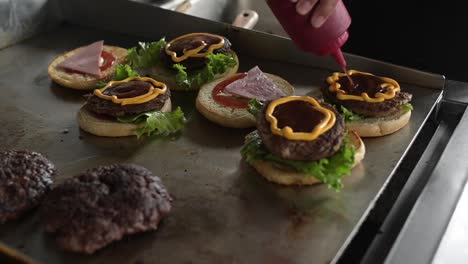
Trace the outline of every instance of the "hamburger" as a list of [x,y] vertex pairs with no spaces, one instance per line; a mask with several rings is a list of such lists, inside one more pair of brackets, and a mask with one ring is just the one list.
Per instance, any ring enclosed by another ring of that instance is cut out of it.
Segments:
[[167,42],[164,38],[157,42],[147,43],[140,43],[138,47],[130,48],[127,58],[132,68],[136,69],[143,75],[148,75],[167,84],[171,90],[188,91],[193,90],[197,90],[204,84],[216,79],[231,75],[237,72],[239,62],[236,54],[231,48],[231,44],[228,39],[220,35],[205,33],[193,33],[180,36]]
[[354,131],[362,137],[375,137],[387,135],[396,132],[408,124],[410,120],[413,108],[410,102],[412,99],[412,94],[401,91],[400,85],[394,80],[390,78],[376,76],[372,74],[353,70],[349,70],[347,74],[343,73],[334,73],[326,79],[326,84],[321,90],[325,100],[335,105],[338,110],[344,115],[347,128]]
[[295,93],[294,89],[289,82],[278,76],[268,73],[264,73],[256,66],[247,72],[237,74],[219,79],[206,84],[201,87],[196,100],[196,109],[209,120],[222,126],[236,128],[245,128],[255,126],[255,117],[248,112],[248,104],[250,100],[255,99],[262,102],[269,101]]
[[125,63],[127,54],[127,49],[115,46],[104,45],[104,41],[101,40],[65,53],[55,58],[49,65],[48,70],[48,74],[53,81],[65,87],[80,90],[91,90],[95,88],[98,83],[110,81],[114,75],[118,65]]
[[277,99],[251,110],[256,116],[257,120],[256,125],[257,129],[246,136],[245,144],[241,150],[242,157],[264,177],[269,181],[284,185],[309,185],[317,183],[324,183],[336,190],[340,190],[342,186],[342,178],[351,173],[351,169],[364,158],[365,150],[364,144],[358,135],[346,130],[343,117],[330,105],[307,96],[290,96]]
[[95,135],[110,137],[116,137],[137,135],[139,137],[144,135],[148,136],[157,135],[165,136],[180,131],[184,126],[185,121],[184,114],[179,106],[175,111],[171,112],[172,108],[170,96],[170,91],[165,84],[148,77],[129,77],[120,81],[111,81],[102,88],[94,90],[93,94],[89,95],[85,104],[79,111],[77,116],[79,125],[83,130]]

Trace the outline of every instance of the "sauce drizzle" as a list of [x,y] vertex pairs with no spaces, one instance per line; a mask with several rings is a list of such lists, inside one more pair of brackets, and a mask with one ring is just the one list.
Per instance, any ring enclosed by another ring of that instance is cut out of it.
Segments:
[[248,103],[249,99],[232,96],[227,96],[223,95],[225,87],[231,83],[232,83],[247,76],[247,74],[245,73],[238,73],[224,80],[216,85],[212,92],[212,96],[214,100],[214,101],[221,105],[228,107],[243,109],[247,109],[248,107]]

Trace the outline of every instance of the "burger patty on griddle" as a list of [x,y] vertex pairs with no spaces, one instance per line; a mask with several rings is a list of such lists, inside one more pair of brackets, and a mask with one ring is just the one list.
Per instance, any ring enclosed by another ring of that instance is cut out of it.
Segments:
[[[173,62],[171,56],[166,53],[164,48],[162,48],[160,52],[160,56],[161,60],[169,69],[173,69],[173,65],[176,64],[180,64],[187,68],[186,69],[187,71],[191,71],[195,70],[200,69],[206,66],[207,62],[207,58],[197,58],[191,57],[179,63]],[[217,49],[212,52],[216,54],[222,53],[220,54],[228,55],[231,51],[231,44],[227,38],[224,38],[224,46],[221,48]],[[206,52],[206,49],[201,51],[202,52]]]
[[0,222],[16,219],[20,217],[29,210],[37,206],[42,200],[44,196],[50,189],[53,182],[52,179],[56,172],[54,165],[40,153],[27,151],[2,151],[0,154]]
[[42,220],[47,232],[54,233],[57,242],[61,248],[70,251],[90,254],[104,247],[114,241],[120,240],[125,235],[151,230],[156,230],[161,219],[167,216],[170,212],[172,199],[158,177],[145,168],[137,165],[127,164],[116,164],[114,165],[96,167],[67,180],[52,190],[45,200],[42,209]]
[[340,149],[345,133],[345,127],[344,120],[340,114],[331,106],[325,103],[321,103],[322,106],[333,111],[337,117],[334,126],[316,139],[311,141],[297,140],[289,140],[281,136],[273,134],[270,129],[270,124],[265,117],[265,112],[268,105],[266,103],[257,117],[257,128],[260,136],[266,148],[272,153],[289,160],[314,161],[329,157],[336,153]]
[[394,98],[378,103],[371,103],[363,101],[351,100],[341,100],[336,98],[336,94],[329,91],[327,87],[322,87],[321,90],[325,98],[326,98],[335,104],[343,106],[355,113],[370,117],[382,117],[391,115],[396,113],[401,110],[402,106],[407,103],[410,102],[412,98],[412,94],[405,92],[398,92]]
[[[136,104],[122,105],[114,103],[109,100],[105,100],[93,94],[89,96],[85,105],[85,108],[90,111],[97,114],[103,114],[111,116],[116,117],[127,115],[134,115],[146,112],[158,110],[162,108],[165,103],[170,97],[170,90],[168,86],[165,93],[159,95],[151,101],[144,103],[140,104]],[[107,88],[106,91],[112,91],[115,87],[123,85],[118,85]],[[132,81],[124,84],[138,83]]]

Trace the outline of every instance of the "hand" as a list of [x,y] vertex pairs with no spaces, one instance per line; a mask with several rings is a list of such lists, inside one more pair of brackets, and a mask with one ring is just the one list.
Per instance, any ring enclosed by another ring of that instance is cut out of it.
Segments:
[[334,10],[338,1],[339,0],[288,0],[294,3],[298,2],[296,3],[296,11],[301,15],[305,15],[314,10],[310,20],[311,24],[316,28],[321,27],[331,14]]

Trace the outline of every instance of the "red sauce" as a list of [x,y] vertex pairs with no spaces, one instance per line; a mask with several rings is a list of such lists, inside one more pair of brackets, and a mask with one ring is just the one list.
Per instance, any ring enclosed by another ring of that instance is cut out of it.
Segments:
[[248,103],[249,99],[242,98],[231,96],[224,96],[220,94],[223,93],[226,86],[235,81],[243,78],[247,76],[247,74],[245,73],[239,73],[221,82],[216,85],[212,92],[212,96],[215,102],[216,102],[224,106],[235,108],[246,109],[248,108]]
[[115,57],[110,53],[103,50],[101,54],[101,58],[102,57],[104,61],[102,67],[101,65],[100,70],[101,72],[104,71],[114,64],[115,60]]
[[[115,61],[115,57],[110,53],[103,50],[101,53],[101,57],[102,57],[104,61],[102,66],[99,67],[100,71],[102,72],[104,71],[113,65]],[[85,74],[79,71],[68,69],[63,69],[68,73],[72,73]]]

